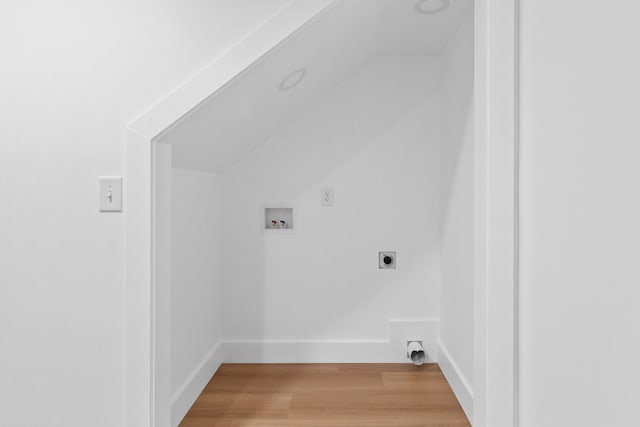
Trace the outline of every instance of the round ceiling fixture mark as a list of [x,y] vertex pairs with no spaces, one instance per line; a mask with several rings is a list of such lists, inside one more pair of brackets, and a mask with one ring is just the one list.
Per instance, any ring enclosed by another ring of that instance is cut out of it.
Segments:
[[306,74],[306,68],[301,68],[294,71],[285,77],[279,85],[279,91],[286,91],[291,89],[300,83]]
[[414,7],[415,11],[422,14],[434,14],[442,11],[446,9],[450,6],[450,0],[418,0]]

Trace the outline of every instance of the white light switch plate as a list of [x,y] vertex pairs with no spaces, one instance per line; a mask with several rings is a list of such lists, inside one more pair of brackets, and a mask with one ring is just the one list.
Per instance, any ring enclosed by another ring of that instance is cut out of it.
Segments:
[[321,189],[321,206],[328,207],[332,207],[334,204],[334,188],[332,187],[326,187]]
[[99,177],[99,208],[100,212],[122,212],[122,177]]

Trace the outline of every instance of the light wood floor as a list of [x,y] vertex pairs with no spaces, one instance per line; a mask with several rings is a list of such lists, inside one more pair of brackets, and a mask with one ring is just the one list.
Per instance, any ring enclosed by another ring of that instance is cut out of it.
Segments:
[[194,404],[182,423],[180,427],[225,426],[380,426],[471,426],[437,364],[417,366],[404,364],[223,364]]

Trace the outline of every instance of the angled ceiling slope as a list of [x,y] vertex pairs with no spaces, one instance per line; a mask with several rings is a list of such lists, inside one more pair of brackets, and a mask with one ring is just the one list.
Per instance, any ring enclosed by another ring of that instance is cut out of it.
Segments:
[[[442,2],[442,0],[369,0],[313,1],[292,1],[275,17],[209,67],[220,74],[218,79],[206,85],[198,85],[201,92],[191,96],[191,106],[183,105],[183,112],[176,108],[169,109],[175,120],[166,119],[157,141],[173,145],[173,166],[214,172],[222,172],[264,141],[309,105],[347,76],[378,55],[437,55],[472,9],[472,0],[449,0],[447,9],[435,14],[416,13],[415,6],[420,3]],[[302,81],[296,87],[286,91],[278,90],[282,80],[293,71],[305,70]],[[171,95],[165,102],[178,100],[190,91],[191,82]],[[245,45],[260,44],[260,49],[253,49],[253,59],[244,54],[244,61],[229,61],[232,57],[251,51]],[[268,43],[264,37],[271,36]],[[236,68],[227,67],[228,62]]]
[[335,0],[311,0],[299,1],[291,0],[283,8],[214,61],[134,120],[127,127],[129,132],[145,140],[158,141],[161,136],[175,126],[179,125],[181,121],[236,77],[279,44],[306,24],[316,16],[336,2]]

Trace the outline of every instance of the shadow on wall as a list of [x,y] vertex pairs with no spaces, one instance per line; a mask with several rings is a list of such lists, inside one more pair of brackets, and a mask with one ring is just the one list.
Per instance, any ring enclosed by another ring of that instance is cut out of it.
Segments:
[[[469,37],[468,53],[458,48],[450,53],[459,57],[449,57],[445,50],[443,73],[443,88],[444,92],[442,98],[442,138],[443,142],[442,161],[442,193],[443,197],[442,212],[442,218],[447,220],[451,202],[451,197],[455,193],[454,189],[460,176],[464,175],[473,178],[473,163],[465,162],[469,156],[473,160],[473,134],[474,130],[473,113],[473,39]],[[472,150],[465,156],[464,150]]]
[[[225,340],[302,339],[341,339],[386,338],[387,320],[405,309],[417,317],[424,317],[425,300],[431,316],[437,317],[438,246],[439,110],[439,63],[436,58],[420,56],[377,57],[351,75],[225,173],[223,274],[224,328]],[[300,228],[295,236],[265,236],[262,231],[261,207],[271,202],[297,205]],[[399,249],[402,268],[394,275],[380,276],[377,267],[377,249]],[[327,183],[337,186],[337,206],[328,210],[319,209],[319,186]],[[395,288],[381,286],[393,278]],[[378,189],[386,195],[378,201]]]
[[424,104],[427,99],[438,96],[439,87],[437,59],[429,57],[413,56],[385,57],[376,58],[352,74],[309,108],[301,113],[242,160],[225,171],[227,179],[239,188],[275,195],[282,200],[293,200],[305,191],[380,137],[397,123]]
[[449,42],[442,54],[442,106],[441,241],[442,276],[440,334],[441,345],[446,348],[447,352],[469,384],[473,384],[474,298],[474,198],[475,189],[473,92],[474,88],[474,40],[473,21],[471,16]]

